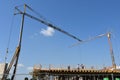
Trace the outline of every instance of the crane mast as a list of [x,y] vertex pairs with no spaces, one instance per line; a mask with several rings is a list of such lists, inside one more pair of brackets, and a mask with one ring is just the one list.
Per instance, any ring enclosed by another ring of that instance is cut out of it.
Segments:
[[115,70],[116,68],[116,66],[114,56],[112,45],[111,40],[111,34],[109,32],[107,35],[108,39],[108,42],[110,47],[110,51],[112,62],[112,66]]
[[16,70],[18,62],[20,52],[21,48],[22,39],[23,31],[24,19],[24,15],[26,6],[24,6],[24,11],[22,15],[22,19],[20,32],[19,39],[18,47],[17,47],[13,57],[12,58],[12,59],[9,65],[5,71],[1,80],[6,80],[13,65],[14,65],[13,73],[11,79],[11,80],[15,80],[14,79],[16,72]]

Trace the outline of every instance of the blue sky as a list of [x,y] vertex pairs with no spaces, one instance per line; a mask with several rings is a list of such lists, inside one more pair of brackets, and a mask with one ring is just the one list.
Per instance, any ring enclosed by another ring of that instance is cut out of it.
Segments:
[[[119,58],[120,60],[120,35],[119,37],[120,31],[119,33],[120,27],[120,1],[118,0],[65,0],[24,0],[26,1],[18,0],[19,1],[11,0],[1,0],[0,3],[0,26],[0,62],[4,62],[4,58],[6,53],[6,49],[8,46],[8,42],[11,26],[12,26],[11,36],[9,46],[9,50],[7,62],[9,62],[11,59],[18,44],[19,32],[21,20],[21,15],[19,15],[13,16],[14,12],[14,7],[19,5],[23,5],[25,3],[41,14],[49,21],[53,24],[57,25],[60,28],[78,37],[79,39],[84,40],[88,39],[89,37],[93,37],[107,32],[110,31],[112,32],[112,36],[111,40],[113,45],[114,54],[117,66],[118,65],[120,64]],[[19,61],[19,65],[20,63],[22,67],[32,67],[36,64],[40,64],[47,65],[51,64],[56,65],[62,64],[67,65],[72,65],[83,64],[87,66],[103,66],[103,65],[107,66],[111,66],[111,59],[107,37],[103,37],[86,43],[83,43],[77,46],[70,48],[71,45],[77,42],[77,40],[71,38],[58,31],[50,29],[46,26],[34,20],[27,17],[25,17],[24,31],[23,34],[22,46]],[[21,68],[18,71],[22,72],[25,69]],[[46,36],[41,33],[46,33],[47,31],[48,36]],[[35,16],[32,12],[28,11],[28,13],[32,14]]]

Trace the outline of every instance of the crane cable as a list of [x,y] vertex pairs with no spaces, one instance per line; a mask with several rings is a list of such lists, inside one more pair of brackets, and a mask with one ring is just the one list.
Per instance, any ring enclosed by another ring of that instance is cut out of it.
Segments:
[[[5,63],[6,63],[9,51],[10,42],[12,33],[13,26],[14,20],[14,16],[13,14],[12,19],[10,26],[10,29],[9,33],[7,46],[5,58]],[[15,8],[14,11],[15,13]]]
[[[26,15],[29,17],[34,19],[46,25],[47,25],[47,26],[52,28],[65,34],[79,41],[80,43],[82,40],[71,34],[65,31],[54,25],[50,23],[51,22],[47,20],[36,11],[32,9],[32,8],[25,4],[26,7],[30,10],[41,18],[42,19],[39,19],[27,13],[24,13]],[[21,12],[20,8],[19,10],[18,7],[15,8],[21,13],[22,13],[24,12]]]
[[48,21],[46,18],[36,11],[27,5],[25,4],[26,7],[38,16],[42,19],[46,21]]
[[[47,21],[47,23],[52,23],[53,25],[53,22],[47,19],[41,14],[32,8],[25,4],[26,7],[34,13],[42,20],[44,20],[44,22]],[[51,27],[54,29],[56,28]],[[55,27],[55,24],[54,25]]]

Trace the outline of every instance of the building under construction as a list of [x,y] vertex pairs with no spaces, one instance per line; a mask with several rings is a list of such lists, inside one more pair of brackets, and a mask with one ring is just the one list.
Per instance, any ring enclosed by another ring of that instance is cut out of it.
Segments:
[[39,68],[38,66],[36,67],[34,67],[33,74],[33,78],[37,79],[38,80],[120,80],[120,71],[116,69],[115,70],[106,68],[102,69],[96,69],[92,68],[88,69],[83,66],[76,68],[72,68],[69,66],[65,68],[42,68],[40,64]]

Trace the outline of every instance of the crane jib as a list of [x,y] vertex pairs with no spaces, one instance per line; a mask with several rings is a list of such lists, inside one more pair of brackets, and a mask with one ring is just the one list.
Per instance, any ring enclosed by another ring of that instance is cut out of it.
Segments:
[[75,36],[69,33],[68,32],[61,29],[55,26],[54,25],[43,20],[33,16],[27,13],[24,13],[25,15],[40,22],[50,27],[63,33],[73,38],[74,39],[75,39],[81,42],[83,40],[81,40]]

